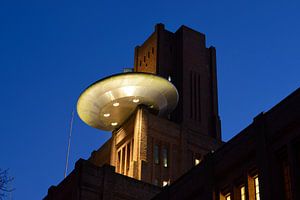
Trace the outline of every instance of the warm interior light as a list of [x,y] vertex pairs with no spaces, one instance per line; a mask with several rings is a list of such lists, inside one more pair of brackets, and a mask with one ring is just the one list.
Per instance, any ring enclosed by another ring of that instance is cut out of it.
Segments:
[[109,117],[110,115],[110,113],[106,113],[102,115],[105,117]]
[[166,186],[170,183],[168,181],[163,181],[163,186]]
[[115,122],[112,122],[111,125],[113,126],[115,126],[119,123]]
[[119,104],[120,103],[116,102],[114,103],[113,104],[114,108],[115,107],[119,106]]
[[138,103],[140,100],[136,98],[132,100],[134,103]]
[[195,161],[195,165],[198,165],[200,163],[200,159],[197,159],[196,157]]

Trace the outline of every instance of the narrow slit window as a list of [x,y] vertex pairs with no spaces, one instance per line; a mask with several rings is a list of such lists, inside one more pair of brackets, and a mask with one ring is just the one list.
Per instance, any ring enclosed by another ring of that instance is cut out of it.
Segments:
[[231,194],[230,193],[225,196],[225,200],[231,200]]
[[259,183],[259,179],[257,175],[255,178],[254,176],[254,182],[255,196],[255,200],[260,200],[260,196]]
[[125,147],[122,148],[122,152],[121,163],[122,161],[121,166],[121,174],[124,174],[125,172]]
[[155,144],[154,147],[154,153],[153,151],[154,158],[154,162],[155,164],[159,164],[159,148],[157,144]]
[[121,151],[118,151],[118,159],[117,168],[117,172],[119,172],[120,174],[121,168]]
[[290,176],[290,171],[289,166],[286,160],[285,162],[284,160],[283,165],[283,178],[284,184],[285,198],[288,200],[292,199],[291,181]]
[[129,142],[127,145],[127,156],[126,163],[127,161],[126,166],[126,172],[128,173],[130,166],[130,162],[131,158],[130,157],[131,151],[130,147],[131,145]]
[[164,187],[169,185],[169,181],[163,181],[162,185],[163,183],[163,187]]
[[201,161],[200,159],[196,158],[194,161],[194,165],[198,165]]
[[167,168],[168,166],[168,150],[165,146],[162,150],[162,154],[163,158],[162,157],[163,161],[163,167]]
[[246,200],[245,186],[241,186],[240,189],[240,199],[242,200]]
[[193,114],[193,100],[194,98],[193,93],[193,89],[192,84],[193,80],[192,77],[193,79],[192,72],[191,70],[190,75],[190,96],[191,94],[190,101],[190,117],[192,120]]

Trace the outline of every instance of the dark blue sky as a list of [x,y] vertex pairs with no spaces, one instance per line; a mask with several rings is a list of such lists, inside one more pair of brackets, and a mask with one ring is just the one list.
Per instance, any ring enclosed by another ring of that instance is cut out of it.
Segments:
[[[2,0],[0,4],[0,77],[1,92],[0,105],[1,110],[0,123],[0,168],[9,168],[10,175],[14,177],[13,187],[17,189],[12,193],[12,199],[40,199],[47,194],[48,187],[59,183],[63,178],[69,125],[72,111],[79,95],[88,85],[108,75],[121,72],[124,67],[132,67],[134,47],[144,41],[152,32],[156,23],[163,22],[168,30],[175,31],[183,24],[206,34],[207,44],[215,46],[217,51],[219,102],[223,139],[227,141],[248,125],[256,115],[271,108],[300,85],[300,3],[296,1],[188,1],[54,1],[26,1]],[[74,169],[74,162],[80,158],[86,158],[109,137],[110,133],[99,131],[87,126],[76,115],[74,125],[70,158],[70,170]]]

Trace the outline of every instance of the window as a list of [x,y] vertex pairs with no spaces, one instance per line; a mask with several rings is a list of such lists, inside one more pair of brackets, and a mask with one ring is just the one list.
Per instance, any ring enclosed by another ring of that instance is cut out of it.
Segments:
[[196,158],[194,161],[194,164],[197,165],[199,164],[201,160]]
[[130,167],[130,151],[131,153],[130,146],[131,146],[130,141],[127,145],[126,152],[127,150],[126,154],[127,152],[126,159],[126,174],[128,174]]
[[150,52],[148,52],[148,58],[150,58]]
[[154,47],[152,47],[152,54],[154,54]]
[[162,160],[163,163],[163,167],[166,167],[164,168],[168,167],[168,151],[166,147],[165,146],[162,150],[162,155],[163,159],[162,157],[163,161]]
[[163,181],[163,187],[167,186],[168,184],[169,186],[169,181]]
[[121,170],[121,151],[118,151],[118,159],[117,168],[117,172],[119,172],[120,174]]
[[155,164],[159,164],[159,148],[157,144],[154,145],[154,150],[153,154],[154,158],[154,162]]
[[125,172],[125,147],[123,147],[121,151],[121,156],[122,154],[121,161],[121,174],[124,174]]
[[229,193],[225,196],[225,200],[231,200],[231,194]]
[[259,180],[257,175],[255,178],[254,176],[254,182],[255,196],[255,200],[260,200],[260,196],[259,185]]
[[289,166],[287,161],[284,161],[283,164],[282,169],[283,167],[283,176],[284,186],[285,196],[286,200],[288,200],[292,199],[291,183],[290,176],[290,171]]
[[146,56],[144,56],[144,63],[146,60]]
[[171,76],[168,76],[168,81],[171,82]]
[[246,200],[245,187],[246,186],[241,186],[240,189],[240,200]]
[[158,179],[155,179],[154,181],[154,185],[158,186]]

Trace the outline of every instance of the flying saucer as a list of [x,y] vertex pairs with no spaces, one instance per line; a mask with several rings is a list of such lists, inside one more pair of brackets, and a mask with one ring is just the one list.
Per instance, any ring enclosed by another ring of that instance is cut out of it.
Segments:
[[132,72],[128,73],[117,74],[100,80],[89,86],[80,96],[77,103],[77,111],[80,118],[88,125],[103,130],[111,131],[122,125],[126,120],[136,109],[140,105],[144,105],[159,115],[159,116],[168,114],[175,109],[178,101],[178,94],[177,90],[173,84],[167,80],[153,74]]

